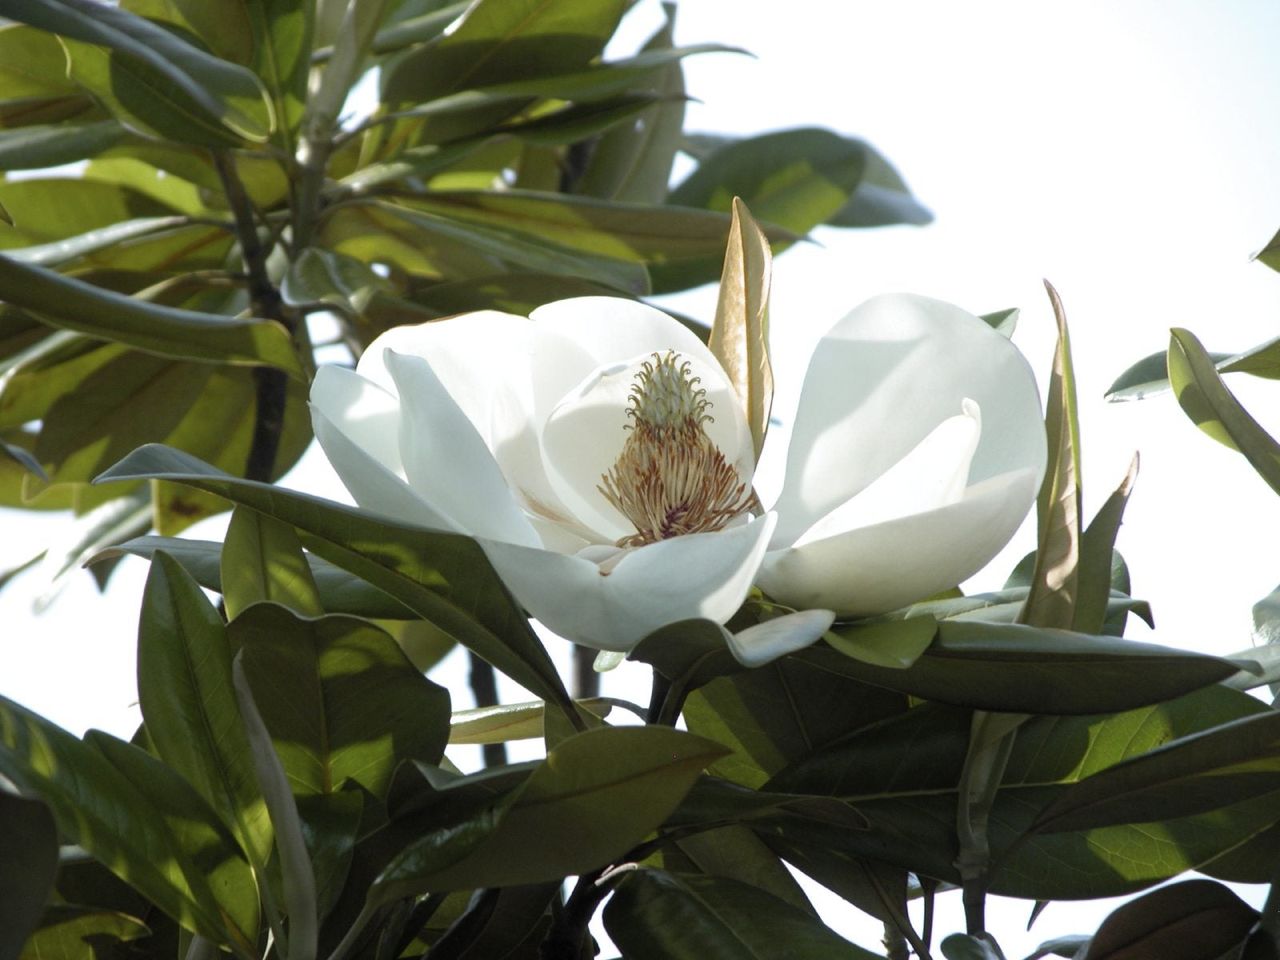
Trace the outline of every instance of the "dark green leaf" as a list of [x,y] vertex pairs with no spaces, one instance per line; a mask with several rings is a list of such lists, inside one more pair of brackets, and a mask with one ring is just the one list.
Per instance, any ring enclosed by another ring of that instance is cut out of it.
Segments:
[[1012,338],[1020,313],[1020,308],[1011,308],[982,315],[980,318],[999,333],[1008,338]]
[[[1083,714],[1124,710],[1177,696],[1221,680],[1235,671],[1230,663],[1220,659],[1151,644],[1020,625],[944,619],[938,623],[938,635],[928,650],[907,670],[879,667],[846,658],[835,658],[831,651],[812,649],[796,655],[858,680],[928,699],[976,708],[1014,713]],[[846,629],[838,624],[832,631],[840,635]]]
[[145,589],[139,633],[138,670],[139,701],[152,744],[165,763],[183,775],[221,816],[259,869],[270,859],[272,826],[257,781],[231,683],[231,648],[221,616],[177,562],[161,552],[155,556]]
[[1122,906],[1112,913],[1098,930],[1082,960],[1135,960],[1146,957],[1158,957],[1162,960],[1219,960],[1243,942],[1257,921],[1258,913],[1223,885],[1208,880],[1194,879],[1161,888]]
[[[902,224],[925,225],[932,222],[933,214],[912,196],[903,178],[882,154],[864,141],[865,165],[862,177],[853,194],[843,208],[826,222],[833,226],[863,228]],[[1011,334],[1013,321],[1018,313],[1014,310],[1001,312],[1007,315],[1008,332],[1003,324],[996,327],[1001,333]]]
[[59,843],[54,818],[48,806],[37,798],[27,798],[0,788],[0,861],[5,867],[0,873],[0,960],[17,960],[27,938],[37,927],[46,901],[52,889],[57,868]]
[[261,320],[242,320],[161,306],[110,291],[0,255],[0,300],[31,310],[54,325],[127,344],[159,355],[223,363],[277,366],[298,377],[302,374],[287,332],[277,323]]
[[503,807],[426,837],[408,846],[380,875],[374,896],[379,901],[428,891],[537,883],[597,869],[622,855],[667,818],[708,763],[723,754],[723,748],[693,735],[663,727],[607,727],[578,734],[558,744]]
[[129,134],[116,120],[104,120],[77,126],[59,125],[28,126],[0,133],[0,170],[24,170],[51,167],[74,162],[98,155],[128,138]]
[[10,459],[21,466],[25,470],[33,474],[43,481],[48,483],[49,479],[39,462],[29,451],[21,447],[5,442],[0,442],[0,454]]
[[729,879],[687,875],[679,876],[656,870],[642,869],[626,875],[603,912],[606,928],[626,960],[662,957],[671,960],[833,960],[876,960],[879,956],[844,940],[807,912],[750,885]]
[[1174,819],[1209,812],[1225,804],[1264,794],[1280,794],[1280,713],[1265,712],[1227,723],[1165,744],[1156,749],[1107,768],[1074,785],[1040,813],[1032,829],[1037,832],[1081,830],[1124,823]]
[[1113,568],[1117,555],[1114,549],[1114,544],[1139,466],[1139,459],[1136,452],[1120,485],[1110,496],[1081,535],[1076,583],[1077,593],[1071,628],[1081,633],[1094,634],[1102,632],[1108,616],[1114,578]]
[[242,652],[243,670],[295,794],[337,792],[350,779],[378,798],[384,797],[395,766],[404,759],[438,763],[448,738],[450,705],[448,692],[417,672],[389,635],[363,620],[336,615],[304,620],[277,604],[257,604],[245,611],[229,626],[229,638]]
[[310,618],[323,614],[316,585],[294,529],[288,525],[244,507],[237,507],[233,513],[222,550],[221,582],[227,619],[234,620],[246,607],[259,602],[275,602]]
[[253,508],[291,524],[304,533],[304,545],[382,589],[446,631],[527,688],[574,715],[570,700],[551,660],[473,540],[463,536],[396,524],[377,516],[310,496],[232,477],[176,450],[150,445],[135,452],[98,479],[103,480],[158,478],[191,485]]
[[1002,954],[989,942],[981,938],[964,934],[952,934],[944,939],[940,945],[943,956],[949,960],[1004,960]]
[[[544,735],[545,705],[541,700],[527,703],[505,704],[455,712],[450,721],[449,743],[457,745],[497,743],[526,739],[541,739]],[[577,706],[600,718],[608,717],[614,704],[606,698],[589,698],[575,701]]]
[[284,907],[289,919],[289,960],[314,960],[317,951],[318,923],[315,877],[296,805],[284,770],[274,749],[271,737],[256,706],[252,692],[242,669],[243,650],[233,662],[231,671],[234,696],[239,708],[258,786],[270,816],[284,894]]
[[184,216],[166,216],[162,217],[145,217],[125,220],[71,237],[33,246],[6,249],[5,256],[20,263],[43,267],[56,267],[73,260],[113,248],[120,244],[186,224],[189,220]]

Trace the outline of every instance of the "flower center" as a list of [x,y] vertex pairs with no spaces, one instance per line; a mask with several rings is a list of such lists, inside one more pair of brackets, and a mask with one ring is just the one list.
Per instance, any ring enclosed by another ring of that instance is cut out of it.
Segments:
[[754,494],[706,433],[704,424],[712,420],[705,389],[699,388],[700,378],[691,375],[689,362],[672,350],[663,355],[654,353],[637,374],[628,399],[628,434],[622,452],[596,489],[635,526],[637,533],[616,541],[619,547],[635,547],[681,535],[720,530],[755,504]]

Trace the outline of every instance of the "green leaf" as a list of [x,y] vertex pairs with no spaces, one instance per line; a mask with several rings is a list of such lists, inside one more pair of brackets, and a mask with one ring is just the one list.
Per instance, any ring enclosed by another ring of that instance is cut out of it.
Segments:
[[0,876],[0,960],[17,960],[27,937],[37,928],[47,898],[52,890],[58,865],[59,842],[54,818],[48,806],[38,798],[27,798],[0,788],[0,863],[5,864]]
[[576,277],[582,274],[636,295],[649,292],[648,276],[642,264],[561,246],[551,233],[527,234],[504,228],[460,221],[449,207],[450,216],[421,212],[380,201],[360,201],[340,206],[324,219],[319,240],[330,249],[369,263],[392,263],[412,273],[430,277],[478,277],[493,273],[494,259],[523,270]]
[[[1107,391],[1106,400],[1113,402],[1143,399],[1169,389],[1167,353],[1162,351],[1151,355],[1137,362],[1122,374]],[[1280,379],[1280,338],[1276,338],[1237,354],[1208,353],[1219,373],[1242,372],[1269,379]]]
[[71,163],[100,154],[129,137],[125,128],[115,120],[104,120],[76,126],[58,125],[32,125],[0,133],[0,171],[37,169]]
[[337,615],[303,620],[286,608],[272,603],[259,603],[242,612],[228,628],[230,641],[241,650],[243,671],[292,788],[299,795],[335,792],[350,780],[379,798],[385,797],[395,766],[404,759],[438,763],[449,735],[450,700],[448,691],[428,680],[414,668],[390,636],[365,620]]
[[[859,228],[904,224],[922,226],[932,222],[933,214],[914,198],[902,177],[883,155],[869,144],[864,143],[865,165],[862,177],[855,191],[843,208],[826,222],[833,226]],[[1005,311],[1016,315],[1017,311]],[[1006,332],[1001,325],[1000,332]]]
[[1280,447],[1244,409],[1224,384],[1211,359],[1195,336],[1185,329],[1173,328],[1168,355],[1170,380],[1180,405],[1193,422],[1212,438],[1241,453],[1273,490],[1280,493]]
[[[526,703],[506,704],[458,711],[450,718],[449,743],[454,745],[499,743],[527,739],[541,739],[544,735],[545,704],[540,700]],[[577,706],[600,718],[608,717],[614,704],[606,698],[589,698],[575,701]]]
[[773,379],[768,340],[768,311],[772,256],[768,241],[744,203],[735,198],[715,317],[708,346],[725,371],[737,395],[751,431],[756,460],[763,448],[772,403]]
[[944,939],[940,945],[943,956],[949,960],[1004,960],[1004,958],[990,942],[981,938],[964,934],[952,934]]
[[232,663],[232,686],[243,724],[257,783],[270,816],[284,894],[284,905],[289,921],[287,960],[315,960],[317,951],[318,925],[315,878],[296,805],[286,776],[244,674],[242,651]]
[[273,321],[237,319],[155,305],[0,255],[0,300],[31,310],[50,324],[122,343],[164,356],[222,363],[276,366],[297,377],[303,374],[286,329]]
[[401,101],[422,102],[464,89],[560,73],[584,66],[600,53],[615,30],[626,5],[620,0],[583,0],[567,5],[531,0],[483,0],[470,6],[465,15],[448,34],[415,48],[388,65],[383,76],[382,98],[389,102]]
[[[653,77],[649,89],[663,100],[646,109],[634,125],[614,128],[596,142],[582,176],[575,187],[575,192],[615,201],[657,204],[666,200],[674,161],[679,148],[685,113],[685,87],[682,68],[678,59],[672,59]],[[676,4],[664,2],[665,23],[649,40],[636,60],[681,53],[681,49],[673,48]]]
[[[260,82],[247,70],[199,50],[159,26],[119,8],[105,7],[90,0],[0,0],[0,15],[43,29],[72,40],[108,49],[112,79],[121,99],[137,97],[144,116],[163,110],[185,120],[192,136],[197,129],[214,142],[235,142],[241,137],[261,143],[269,135],[273,122]],[[74,74],[76,44],[71,44]]]
[[99,731],[90,731],[84,738],[86,744],[94,749],[124,777],[151,800],[158,815],[162,817],[179,847],[206,879],[222,915],[230,941],[242,947],[257,940],[259,920],[258,884],[251,869],[230,832],[221,824],[216,813],[181,775],[141,748]]
[[555,667],[474,541],[467,537],[398,524],[361,511],[307,495],[232,477],[176,450],[148,444],[103,474],[98,480],[155,478],[183,483],[245,505],[298,527],[308,548],[377,586],[444,630],[524,686],[576,717]]
[[[739,824],[731,824],[719,828],[693,834],[676,841],[680,853],[694,869],[688,871],[747,883],[816,917],[816,912],[803,890],[779,857],[751,830]],[[675,857],[669,847],[663,850],[663,867],[672,870],[668,862]]]
[[1078,557],[1077,578],[1077,593],[1071,628],[1078,632],[1089,634],[1101,633],[1107,620],[1113,581],[1114,543],[1132,487],[1137,475],[1139,459],[1135,453],[1125,477],[1118,488],[1110,496],[1081,535]]
[[[663,727],[606,727],[572,736],[553,749],[490,823],[491,814],[426,836],[411,844],[382,871],[371,895],[376,902],[429,891],[536,883],[596,869],[623,855],[667,818],[708,763],[724,753],[723,748],[690,734]],[[473,841],[463,844],[450,843],[462,831],[474,831]]]
[[759,221],[778,225],[800,236],[841,212],[861,181],[867,166],[868,148],[864,143],[820,128],[798,128],[727,143],[706,157],[689,177],[673,190],[668,199],[670,204],[729,212],[734,196],[742,198]]
[[829,645],[849,657],[874,666],[896,669],[909,668],[928,650],[937,633],[937,623],[933,616],[925,614],[893,621],[848,625],[829,632],[824,638]]
[[32,935],[21,952],[20,960],[47,960],[55,957],[59,960],[97,960],[98,952],[104,946],[146,938],[151,932],[142,921],[119,912],[67,905],[51,905],[46,911],[39,930]]
[[1011,338],[1016,327],[1020,314],[1020,308],[1010,308],[979,316],[981,319],[999,333],[1007,338]]
[[49,482],[49,479],[39,462],[29,451],[21,447],[5,442],[0,442],[0,454],[8,458],[19,465],[25,470],[33,474],[44,482]]
[[[1046,430],[1049,458],[1037,501],[1038,541],[1029,594],[1018,621],[1034,626],[1068,629],[1074,625],[1079,594],[1081,522],[1081,451],[1074,371],[1065,312],[1056,290],[1045,280],[1045,286],[1054,311],[1058,335],[1046,404]],[[1110,543],[1107,547],[1107,576],[1109,581]]]
[[254,43],[253,69],[264,85],[272,104],[277,126],[276,134],[281,146],[291,156],[294,151],[292,133],[298,128],[302,115],[310,64],[309,60],[314,26],[315,4],[306,0],[247,0],[245,7],[251,26]]
[[[327,613],[342,613],[377,619],[405,619],[414,616],[410,610],[384,592],[318,556],[306,554],[312,578]],[[107,560],[127,554],[150,560],[156,552],[161,550],[173,557],[203,588],[222,593],[220,566],[223,543],[183,538],[141,536],[102,551],[88,561]]]
[[162,232],[188,223],[186,216],[167,216],[163,217],[144,217],[125,220],[71,237],[44,244],[8,249],[4,255],[17,262],[40,267],[59,267],[71,261],[113,248],[120,244]]
[[[1124,710],[1178,696],[1222,679],[1234,672],[1232,664],[1220,659],[1151,644],[1021,625],[942,619],[932,646],[907,669],[878,667],[816,648],[797,654],[849,677],[919,697],[986,710],[1020,713],[1073,715]],[[846,628],[837,624],[831,631],[842,635]]]
[[629,873],[615,891],[604,912],[606,930],[622,952],[624,960],[661,957],[673,960],[808,960],[876,960],[879,956],[844,940],[808,913],[751,885],[724,878],[670,874],[663,871],[642,869]]
[[158,552],[147,580],[139,629],[138,680],[139,701],[152,744],[165,763],[183,775],[221,816],[258,869],[268,863],[272,843],[272,826],[256,779],[231,682],[232,652],[221,617],[196,584],[171,557]]
[[291,526],[243,507],[236,507],[231,518],[221,556],[221,581],[227,618],[234,621],[245,608],[259,602],[274,602],[311,618],[323,614],[317,587],[295,531]]
[[1033,832],[1059,832],[1134,822],[1177,819],[1211,811],[1227,803],[1266,793],[1280,794],[1280,713],[1267,712],[1244,717],[1163,745],[1154,750],[1105,769],[1074,785],[1038,814]]
[[0,89],[6,99],[0,100],[0,129],[53,123],[74,118],[100,117],[94,100],[67,76],[67,61],[65,51],[56,37],[43,31],[16,24],[5,24],[0,30]]
[[0,771],[24,791],[41,797],[52,809],[61,835],[84,848],[115,874],[142,893],[185,928],[219,941],[225,933],[218,905],[205,876],[186,855],[154,802],[92,747],[17,704],[0,697]]
[[1092,939],[1082,960],[1122,960],[1139,957],[1159,957],[1163,960],[1214,960],[1231,954],[1248,936],[1258,919],[1258,913],[1225,886],[1208,880],[1193,879],[1162,888],[1121,906],[1107,918]]

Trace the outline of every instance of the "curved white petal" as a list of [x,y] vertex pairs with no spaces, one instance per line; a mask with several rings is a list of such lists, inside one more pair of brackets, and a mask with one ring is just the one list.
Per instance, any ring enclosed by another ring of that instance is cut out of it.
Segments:
[[833,611],[820,609],[809,609],[789,614],[757,624],[729,637],[726,643],[734,657],[746,667],[756,667],[766,664],[782,656],[808,647],[818,640],[828,630],[835,618]]
[[1039,487],[1041,469],[1028,467],[1010,472],[969,487],[959,501],[931,510],[852,530],[800,546],[768,552],[756,581],[769,596],[792,607],[827,607],[842,615],[868,615],[889,611],[955,586],[984,566],[1006,543],[1021,523]]
[[456,404],[489,442],[496,425],[502,433],[511,429],[500,418],[518,416],[526,420],[529,370],[531,334],[529,319],[488,309],[422,324],[397,326],[377,337],[361,355],[356,372],[394,394],[398,391],[384,356],[388,349],[405,356],[417,356],[427,361]]
[[[598,491],[604,476],[618,460],[628,434],[630,394],[643,365],[651,360],[651,354],[641,354],[594,370],[553,409],[541,429],[543,459],[554,494],[587,527],[596,532],[601,541],[613,542],[635,532],[635,526]],[[697,389],[705,390],[711,419],[703,424],[706,434],[749,486],[754,462],[751,435],[732,388],[719,366],[709,366],[697,358],[686,358]]]
[[806,375],[790,443],[783,491],[774,508],[780,513],[777,541],[789,543],[831,510],[863,489],[911,450],[941,421],[953,415],[966,397],[983,410],[984,428],[970,467],[969,480],[973,484],[1018,468],[1042,473],[1047,453],[1034,374],[1019,351],[982,321],[953,305],[914,295],[894,294],[868,300],[837,323],[818,345]]
[[502,473],[479,432],[455,402],[425,358],[386,351],[385,362],[398,390],[401,411],[400,451],[406,477],[416,493],[453,519],[467,534],[533,546],[541,541],[514,498]]
[[452,518],[424,500],[398,475],[354,440],[350,435],[333,423],[317,404],[311,403],[311,410],[314,433],[330,463],[357,504],[362,508],[376,512],[402,522],[416,523],[430,528],[452,532],[462,532],[461,528]]
[[[972,458],[980,439],[981,419],[977,405],[966,399],[961,414],[942,421],[920,444],[860,492],[834,509],[801,534],[793,546],[828,538],[848,530],[934,509],[961,499],[966,487]],[[773,547],[786,546],[775,539]]]
[[765,551],[773,525],[772,515],[720,532],[676,537],[627,552],[607,575],[591,560],[487,540],[479,541],[494,568],[518,601],[550,630],[571,641],[600,650],[628,651],[653,630],[680,620],[701,617],[722,623],[741,607]]
[[396,396],[352,370],[334,365],[323,365],[317,371],[310,390],[310,399],[313,409],[319,410],[329,423],[391,472],[403,478],[403,470],[399,450],[399,429],[400,417],[399,402]]

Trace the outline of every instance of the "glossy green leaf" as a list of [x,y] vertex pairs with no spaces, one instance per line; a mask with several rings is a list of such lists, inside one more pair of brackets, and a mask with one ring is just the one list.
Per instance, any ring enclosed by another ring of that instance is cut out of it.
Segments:
[[709,155],[688,178],[671,191],[668,203],[728,212],[734,196],[740,197],[761,222],[776,224],[800,236],[839,213],[858,187],[867,165],[867,146],[861,142],[818,128],[796,128],[728,143]]
[[[1107,391],[1106,399],[1113,402],[1143,399],[1169,389],[1167,352],[1158,352],[1142,359],[1120,375]],[[1237,354],[1208,353],[1219,373],[1242,372],[1269,379],[1280,379],[1280,338],[1275,338]]]
[[65,51],[55,36],[40,30],[18,24],[5,24],[0,30],[0,89],[6,99],[0,100],[0,129],[55,123],[72,118],[88,119],[101,117],[93,99],[68,77]]
[[[185,119],[188,125],[234,142],[238,136],[260,142],[269,134],[273,122],[259,80],[244,68],[207,54],[157,25],[117,8],[105,8],[88,0],[3,0],[0,4],[0,15],[61,35],[67,39],[110,50],[112,81],[123,99],[132,87],[151,111],[163,109]],[[75,76],[75,54],[73,46],[72,61]]]
[[53,811],[60,833],[92,854],[110,870],[137,889],[186,928],[218,940],[224,933],[219,908],[204,874],[183,851],[154,802],[92,747],[9,700],[0,699],[0,771],[24,791],[40,796]]
[[1020,308],[1010,308],[979,316],[981,319],[999,333],[1007,338],[1012,338],[1020,313]]
[[606,727],[572,736],[553,749],[496,817],[496,824],[481,829],[475,841],[464,845],[450,843],[464,827],[452,827],[427,836],[407,847],[379,876],[373,897],[382,900],[428,891],[536,883],[596,869],[621,856],[667,818],[708,763],[724,753],[723,748],[691,734],[662,727]]
[[261,320],[241,320],[156,305],[104,289],[53,272],[0,256],[0,300],[31,310],[53,325],[116,341],[159,355],[231,364],[274,365],[300,378],[302,372],[286,331],[277,323]]
[[231,682],[232,649],[221,617],[196,584],[171,557],[159,552],[155,557],[145,587],[139,633],[138,674],[139,701],[152,744],[165,763],[183,775],[222,817],[256,866],[266,865],[272,847],[272,826],[257,782]]
[[187,224],[187,218],[180,216],[148,217],[125,220],[72,237],[37,245],[6,250],[4,255],[17,262],[42,267],[56,267],[77,259],[110,249],[120,244]]
[[221,582],[227,619],[233,620],[246,608],[257,602],[275,602],[304,616],[313,617],[323,614],[316,585],[294,529],[288,525],[244,507],[237,507],[233,512],[221,554]]
[[449,692],[420,675],[389,635],[364,620],[337,615],[305,620],[278,604],[262,603],[245,610],[228,628],[231,642],[242,650],[243,670],[295,794],[303,795],[339,791],[349,779],[379,798],[385,795],[395,766],[404,759],[438,763],[448,738],[450,707]]
[[382,589],[446,631],[527,688],[572,714],[573,708],[552,662],[494,573],[479,547],[470,538],[396,524],[380,517],[311,496],[231,477],[173,449],[150,445],[135,452],[100,477],[100,481],[147,477],[183,483],[224,497],[291,524],[304,534],[303,545]]
[[[415,43],[422,43],[435,39],[470,6],[466,0],[443,4],[425,4],[426,12],[419,12],[409,4],[403,4],[397,9],[391,12],[383,28],[376,34],[371,50],[375,53],[393,52]],[[314,58],[320,60],[329,55],[329,48],[322,48],[315,51]]]
[[13,221],[13,227],[0,228],[0,246],[5,248],[22,247],[75,237],[87,232],[114,226],[126,220],[169,216],[178,211],[128,184],[103,182],[83,178],[46,176],[29,179],[0,181],[0,197]]
[[289,920],[288,960],[314,960],[317,954],[318,924],[315,878],[301,823],[288,780],[244,673],[242,650],[232,663],[232,685],[258,786],[270,816],[283,889],[284,908]]
[[1226,803],[1265,793],[1280,794],[1280,713],[1266,712],[1249,716],[1163,745],[1156,749],[1101,771],[1074,785],[1040,813],[1032,829],[1037,832],[1056,832],[1155,819],[1173,819],[1209,812]]
[[824,639],[829,645],[847,656],[871,665],[895,669],[909,668],[928,650],[937,633],[937,623],[933,616],[925,614],[893,621],[846,625],[829,632]]
[[[753,832],[741,824],[730,824],[719,828],[693,834],[676,842],[680,855],[687,860],[691,868],[682,872],[698,872],[710,876],[726,878],[749,884],[814,916],[817,914],[804,891],[780,858]],[[662,850],[663,869],[673,870],[669,863],[673,856],[670,846]]]
[[965,934],[953,934],[943,939],[940,945],[943,957],[947,960],[1003,960],[1002,956],[991,943],[978,937]]
[[[361,617],[400,619],[412,617],[412,612],[384,592],[318,556],[307,554],[312,579],[328,613],[343,613]],[[222,593],[220,566],[223,544],[219,542],[184,538],[144,536],[138,537],[102,551],[89,561],[107,560],[126,554],[140,557],[149,561],[159,549],[174,558],[203,588]]]
[[230,832],[223,826],[215,812],[181,775],[139,747],[99,731],[89,731],[83,740],[150,800],[157,814],[163,818],[177,845],[206,879],[227,929],[227,940],[242,947],[257,938],[259,920],[258,884],[251,869]]
[[366,814],[366,795],[357,789],[324,794],[295,795],[294,799],[314,874],[318,915],[323,918],[331,911],[342,895],[350,873],[358,839],[362,834],[362,820]]
[[1212,438],[1241,453],[1273,490],[1280,492],[1280,446],[1244,409],[1225,385],[1208,355],[1192,333],[1176,327],[1172,332],[1168,356],[1170,380],[1180,405],[1193,422]]
[[1259,260],[1267,266],[1274,270],[1280,270],[1280,232],[1277,232],[1266,245],[1265,247],[1254,255],[1254,259]]
[[48,482],[48,477],[38,461],[31,452],[19,446],[5,442],[0,442],[0,456],[6,457],[21,466],[25,470],[33,474],[43,481]]
[[1121,906],[1103,922],[1083,955],[1083,960],[1136,960],[1143,957],[1158,957],[1162,960],[1215,960],[1228,955],[1246,939],[1258,919],[1258,913],[1225,886],[1208,880],[1193,879],[1162,888]]
[[534,0],[482,0],[472,6],[448,34],[411,50],[391,64],[384,73],[382,91],[384,100],[422,102],[461,90],[526,78],[558,74],[583,66],[600,53],[615,30],[626,5],[620,0],[582,0],[571,5],[551,4]]
[[[862,176],[853,194],[843,208],[825,222],[833,226],[861,228],[903,224],[922,226],[932,222],[933,214],[912,195],[903,178],[882,154],[864,141],[865,164]],[[1005,333],[1004,327],[998,327],[1001,333]]]
[[[1177,696],[1221,680],[1235,671],[1230,663],[1220,659],[1152,644],[1019,625],[977,621],[940,620],[934,644],[908,669],[877,667],[815,648],[797,655],[858,680],[923,698],[981,709],[1014,713],[1079,714],[1125,710]],[[838,635],[846,629],[837,624],[832,631]]]
[[55,957],[59,960],[97,960],[98,945],[127,942],[147,937],[151,932],[141,920],[120,912],[65,905],[51,905],[45,913],[39,930],[27,941],[20,954],[20,960],[48,960]]
[[[663,99],[643,112],[634,125],[615,128],[601,137],[594,147],[575,192],[615,201],[656,204],[663,202],[667,196],[673,163],[680,146],[680,138],[685,116],[685,88],[681,64],[678,59],[666,63],[651,81],[650,91]],[[674,22],[676,7],[675,3],[664,3],[665,23],[647,42],[640,56],[654,58],[674,54]]]
[[560,299],[581,296],[619,296],[619,291],[590,280],[542,274],[498,274],[472,279],[435,284],[413,292],[413,304],[431,311],[436,318],[477,309],[489,308],[526,316],[539,306]]
[[[1048,447],[1048,461],[1037,501],[1037,551],[1027,599],[1019,621],[1033,626],[1067,629],[1074,625],[1079,594],[1081,534],[1081,450],[1074,370],[1065,312],[1057,291],[1045,280],[1045,285],[1054,313],[1058,335],[1046,404],[1046,432]],[[1108,542],[1106,574],[1109,582],[1110,546]]]
[[293,153],[293,133],[301,121],[309,71],[315,4],[306,0],[246,0],[244,6],[250,22],[254,41],[253,69],[264,85],[272,103],[277,125],[276,133],[281,145],[289,154]]
[[606,929],[626,960],[661,957],[677,960],[796,960],[876,960],[880,956],[846,941],[808,913],[753,886],[730,879],[701,876],[678,875],[644,868],[626,875],[603,912]]
[[328,303],[350,317],[360,315],[377,292],[390,290],[390,284],[376,273],[366,263],[344,255],[312,247],[305,250],[293,261],[281,287],[281,294],[287,303],[298,305]]
[[623,94],[608,99],[564,106],[530,117],[516,117],[494,128],[494,133],[498,135],[509,134],[527,143],[551,147],[566,146],[597,137],[614,128],[634,124],[640,116],[658,101],[652,94]]
[[0,788],[0,862],[6,866],[0,874],[0,960],[17,960],[27,938],[38,926],[46,900],[52,889],[57,868],[59,843],[53,813],[39,798],[24,797]]

